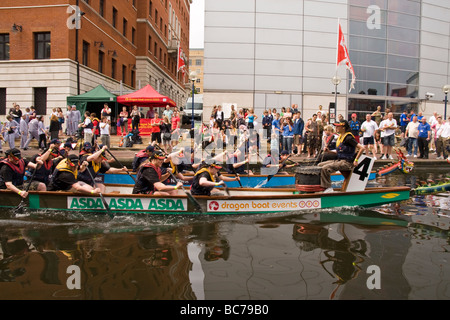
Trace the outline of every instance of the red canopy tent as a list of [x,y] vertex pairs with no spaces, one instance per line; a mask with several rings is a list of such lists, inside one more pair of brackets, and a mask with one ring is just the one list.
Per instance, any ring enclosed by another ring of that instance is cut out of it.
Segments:
[[145,87],[132,93],[120,96],[117,97],[117,102],[124,105],[131,106],[136,105],[139,107],[165,107],[167,104],[171,107],[175,107],[176,103],[168,97],[160,94],[154,89],[150,85],[146,85]]

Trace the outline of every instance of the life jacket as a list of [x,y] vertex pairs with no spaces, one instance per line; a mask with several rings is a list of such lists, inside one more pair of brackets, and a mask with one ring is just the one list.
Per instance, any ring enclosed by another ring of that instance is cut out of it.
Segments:
[[215,182],[215,178],[211,173],[207,167],[204,167],[197,171],[194,176],[190,189],[191,190],[191,194],[196,195],[210,195],[213,188],[214,187],[207,187],[201,186],[199,182],[201,177],[199,176],[206,171],[209,175],[206,176],[207,180],[213,182]]
[[[97,175],[102,166],[102,163],[97,163],[94,161],[90,161],[88,166],[85,171],[79,173],[78,175],[78,179],[91,185],[93,185],[95,181],[92,181],[91,176],[95,178]],[[85,160],[86,158],[93,154],[90,153],[86,153],[82,155]],[[80,156],[80,163],[83,161]],[[90,173],[86,171],[89,170],[91,174],[88,174]]]
[[144,161],[149,157],[145,150],[144,148],[144,150],[140,150],[135,156],[132,163],[132,170],[135,172],[137,172],[139,168],[139,167],[142,163]]
[[132,192],[134,194],[153,194],[155,191],[153,183],[148,183],[148,181],[144,180],[143,177],[143,171],[149,169],[149,168],[155,171],[158,175],[158,179],[160,182],[162,174],[161,172],[161,168],[157,167],[151,163],[150,162],[141,166],[137,174],[136,178],[136,182]]
[[64,172],[69,172],[74,175],[75,179],[79,178],[78,177],[78,169],[72,170],[70,164],[68,164],[67,159],[66,157],[66,159],[62,159],[57,165],[50,179],[49,187],[48,190],[63,190],[63,189],[58,181],[58,179],[59,173]]
[[[34,174],[34,180],[42,182],[46,184],[48,184],[51,178],[53,171],[53,160],[47,160],[45,161],[44,161],[42,166],[38,169],[36,171]],[[33,173],[34,169],[31,173],[32,175]]]
[[[9,159],[5,158],[4,160],[0,161],[0,168],[5,165],[9,166],[12,170],[13,174],[12,181],[11,181],[14,186],[22,186],[23,184],[25,172],[25,161],[22,159],[20,159],[17,165],[14,164],[9,161]],[[2,176],[0,176],[0,189],[6,189],[6,185],[4,180]]]
[[353,134],[351,132],[347,132],[341,135],[340,135],[336,143],[337,158],[338,160],[342,160],[353,161],[355,156],[356,148],[356,147],[348,145],[343,143],[343,142],[349,134],[350,135],[354,138]]

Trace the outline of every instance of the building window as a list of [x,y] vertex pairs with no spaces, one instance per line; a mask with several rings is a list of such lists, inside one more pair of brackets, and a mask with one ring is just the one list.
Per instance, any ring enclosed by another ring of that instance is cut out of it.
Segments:
[[113,7],[112,20],[112,24],[114,28],[117,28],[117,17],[118,13],[117,9]]
[[127,73],[126,69],[126,66],[124,65],[122,65],[122,82],[125,83],[126,83],[126,71]]
[[99,5],[99,12],[100,16],[104,17],[105,7],[105,0],[100,0]]
[[124,17],[123,22],[123,32],[122,32],[124,37],[128,36],[127,35],[127,21]]
[[100,51],[99,51],[98,60],[98,71],[101,73],[103,73],[104,69],[104,52]]
[[0,115],[6,115],[6,88],[0,88]]
[[152,38],[150,35],[148,38],[148,51],[152,52],[151,51],[151,48]]
[[34,105],[36,109],[36,114],[43,115],[47,114],[47,88],[45,87],[35,87],[34,89],[33,87],[34,95]]
[[133,44],[135,44],[135,40],[136,30],[134,27],[132,27],[131,40]]
[[88,66],[89,61],[89,43],[85,41],[83,41],[82,54],[82,64],[86,66]]
[[149,2],[149,17],[152,17],[153,8],[153,4],[151,0]]
[[153,52],[156,58],[157,56],[157,43],[155,40],[154,47],[154,52]]
[[112,68],[111,72],[111,76],[114,80],[116,76],[116,71],[117,61],[114,59],[112,59],[111,62],[111,68]]
[[195,62],[196,62],[196,66],[201,66],[202,64],[202,60],[200,59],[196,59]]
[[10,49],[9,38],[9,34],[0,34],[0,60],[9,60],[10,58],[10,52],[9,47]]
[[135,71],[133,70],[131,70],[131,87],[135,87]]
[[50,32],[45,32],[43,33],[35,33],[35,59],[50,59],[51,47],[50,36]]

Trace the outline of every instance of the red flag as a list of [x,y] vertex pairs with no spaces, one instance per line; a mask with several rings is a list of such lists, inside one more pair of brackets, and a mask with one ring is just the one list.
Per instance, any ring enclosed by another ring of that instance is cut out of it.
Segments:
[[350,60],[347,47],[345,43],[345,39],[341,27],[340,23],[339,25],[339,35],[338,40],[337,61],[337,66],[338,66],[344,61],[345,61],[347,69],[352,73],[352,79],[350,91],[354,89],[354,85],[356,81],[355,72]]
[[181,70],[183,73],[184,75],[185,69],[185,63],[183,51],[181,48],[181,43],[179,43],[178,48],[177,68],[177,72],[179,72]]

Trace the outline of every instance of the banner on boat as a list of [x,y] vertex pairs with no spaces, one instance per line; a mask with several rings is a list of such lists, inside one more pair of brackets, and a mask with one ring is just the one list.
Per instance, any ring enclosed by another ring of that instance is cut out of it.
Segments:
[[[139,198],[105,197],[106,202],[111,210],[116,210],[137,211],[141,210],[166,211],[187,211],[187,199],[161,198]],[[68,209],[78,210],[83,209],[93,210],[98,209],[105,209],[100,197],[67,197],[67,203]]]
[[312,199],[296,200],[284,199],[280,200],[207,200],[207,208],[208,212],[231,212],[235,211],[254,212],[281,212],[288,211],[317,209],[321,208],[321,198],[310,198]]

